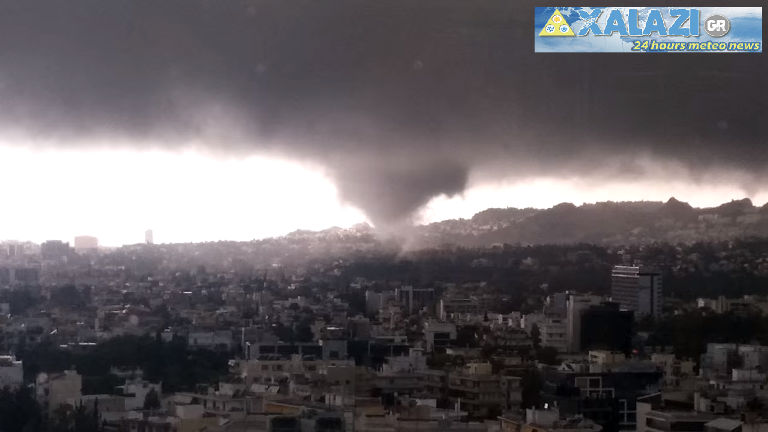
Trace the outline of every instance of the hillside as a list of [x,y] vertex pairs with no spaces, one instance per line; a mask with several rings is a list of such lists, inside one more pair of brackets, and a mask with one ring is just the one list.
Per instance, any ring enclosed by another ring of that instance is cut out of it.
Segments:
[[724,240],[755,235],[768,236],[768,207],[755,207],[749,199],[736,200],[711,208],[697,208],[671,197],[667,202],[603,202],[578,206],[565,202],[548,209],[488,209],[469,219],[450,220],[419,227],[414,230],[423,246],[433,246],[445,243],[453,243],[469,246],[481,246],[499,243],[513,243],[530,244],[583,242],[613,244],[646,243],[657,241],[684,242],[688,243],[704,240]]
[[[643,201],[639,202],[602,202],[577,206],[570,203],[562,203],[548,209],[493,208],[482,211],[467,219],[454,219],[413,227],[400,233],[401,237],[407,237],[410,247],[435,247],[446,244],[455,244],[465,246],[487,246],[500,243],[541,244],[585,242],[604,244],[642,244],[660,241],[689,243],[707,240],[727,240],[751,236],[768,236],[768,206],[757,207],[748,199],[734,200],[713,208],[695,208],[684,202],[671,198],[666,202]],[[334,228],[317,232],[303,231],[290,234],[285,238],[339,240],[347,238],[371,240],[375,230],[363,224],[348,229]]]

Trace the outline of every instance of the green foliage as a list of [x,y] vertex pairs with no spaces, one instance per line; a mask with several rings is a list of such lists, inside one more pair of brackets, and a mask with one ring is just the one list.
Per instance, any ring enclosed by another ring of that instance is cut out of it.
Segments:
[[66,285],[51,291],[50,300],[52,304],[75,309],[80,309],[85,308],[88,304],[88,300],[84,294],[73,285]]
[[541,404],[541,393],[543,386],[542,377],[538,370],[534,368],[529,368],[523,375],[521,381],[521,395],[522,399],[521,404],[521,409],[538,408]]
[[541,333],[539,328],[537,324],[534,323],[531,328],[531,338],[533,342],[533,347],[535,348],[539,348],[541,343]]
[[98,400],[94,404],[94,409],[89,411],[82,403],[74,408],[68,405],[63,405],[55,409],[51,423],[51,430],[54,432],[99,432],[101,429],[99,421]]
[[350,316],[362,315],[366,315],[366,300],[365,293],[361,292],[353,291],[354,292],[344,293],[339,295],[340,299],[345,302],[349,305],[349,307],[347,315]]
[[160,409],[161,406],[160,397],[157,392],[153,387],[147,394],[143,403],[143,410],[155,410]]
[[544,364],[551,365],[558,364],[558,350],[552,347],[547,346],[536,349],[535,356],[536,360]]
[[125,380],[118,377],[118,376],[111,374],[97,375],[86,375],[82,377],[82,390],[83,394],[110,394],[114,391],[116,387],[124,384]]
[[4,290],[0,295],[0,303],[8,303],[10,308],[10,313],[13,315],[22,315],[28,310],[41,304],[43,300],[39,294],[30,289],[24,288],[16,288],[18,289]]
[[653,326],[646,345],[653,346],[672,346],[677,357],[698,360],[701,354],[705,352],[707,343],[749,343],[756,342],[763,345],[768,344],[768,316],[762,316],[758,314],[740,314],[731,312],[723,314],[717,314],[705,311],[697,310],[685,314],[671,316],[657,321]]
[[313,333],[311,329],[310,324],[305,320],[303,320],[295,326],[295,341],[301,343],[312,342],[313,338]]
[[291,343],[295,342],[295,335],[293,327],[284,325],[281,321],[272,325],[272,330],[274,334],[278,337],[281,342]]
[[480,328],[474,325],[466,325],[462,326],[457,326],[457,335],[455,343],[456,346],[464,348],[474,348],[479,347],[479,340]]
[[170,327],[173,317],[169,309],[165,304],[161,304],[153,310],[153,314],[161,317],[163,321],[163,327]]
[[427,358],[427,364],[429,368],[436,369],[442,369],[449,368],[460,367],[464,366],[466,362],[464,357],[442,353],[435,353]]
[[250,306],[248,306],[243,309],[241,317],[243,319],[253,319],[258,316],[258,311],[254,308]]
[[15,391],[6,388],[0,391],[0,431],[7,432],[35,432],[39,430],[42,422],[41,408],[37,402],[31,389],[26,387],[22,387]]
[[[158,337],[142,336],[121,336],[104,341],[89,349],[79,350],[63,349],[51,344],[40,344],[18,355],[24,360],[25,377],[31,380],[40,372],[55,372],[65,370],[74,366],[80,374],[84,376],[84,385],[96,376],[107,381],[112,366],[127,369],[140,368],[144,370],[146,379],[153,382],[163,381],[164,389],[169,392],[193,390],[197,383],[215,383],[228,372],[227,363],[230,357],[229,352],[218,352],[202,349],[189,350],[184,339],[175,339],[170,342],[165,342]],[[97,387],[107,384],[96,382],[90,385]]]

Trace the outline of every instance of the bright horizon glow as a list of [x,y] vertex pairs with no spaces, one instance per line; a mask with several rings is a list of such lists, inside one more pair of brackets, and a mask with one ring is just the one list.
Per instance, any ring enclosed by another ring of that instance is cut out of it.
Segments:
[[286,234],[299,228],[317,230],[335,225],[350,226],[366,219],[361,212],[339,201],[335,187],[320,171],[285,161],[253,157],[237,161],[208,158],[191,152],[183,153],[108,151],[75,152],[39,151],[0,148],[4,179],[13,179],[12,187],[7,188],[2,201],[12,205],[4,207],[0,235],[0,239],[29,240],[37,242],[54,239],[68,241],[79,235],[93,235],[104,246],[143,243],[146,229],[152,229],[155,243],[196,242],[222,240],[249,240]]
[[[41,242],[48,240],[72,241],[77,235],[93,235],[104,246],[143,243],[146,229],[153,229],[155,243],[172,243],[229,240],[245,241],[283,235],[299,229],[320,230],[333,226],[348,227],[367,220],[363,212],[340,199],[336,187],[321,168],[273,158],[250,157],[239,160],[226,160],[208,157],[191,151],[185,153],[113,151],[36,151],[0,146],[3,177],[6,185],[0,222],[0,239]],[[738,187],[722,183],[717,186],[694,185],[684,181],[653,181],[609,184],[568,180],[537,179],[524,182],[499,182],[495,184],[473,184],[460,197],[434,197],[419,213],[416,222],[427,223],[456,218],[467,218],[490,207],[549,208],[562,202],[571,202],[577,205],[602,201],[665,201],[672,196],[698,207],[710,207],[745,196]],[[768,193],[753,197],[757,204],[768,199]]]
[[[642,181],[630,183],[590,183],[573,180],[538,179],[523,183],[504,182],[494,185],[481,185],[473,186],[460,196],[449,197],[442,195],[433,199],[421,210],[417,222],[422,223],[430,223],[448,219],[469,218],[479,212],[489,208],[503,208],[510,207],[547,209],[564,202],[569,202],[578,206],[584,204],[609,201],[660,201],[665,202],[672,197],[696,207],[702,208],[715,207],[732,200],[746,197],[744,191],[736,185],[722,184],[716,186],[708,185],[693,185],[689,182],[681,181]],[[768,200],[768,194],[761,193],[752,198],[754,205],[760,205]],[[504,197],[517,205],[504,205]]]

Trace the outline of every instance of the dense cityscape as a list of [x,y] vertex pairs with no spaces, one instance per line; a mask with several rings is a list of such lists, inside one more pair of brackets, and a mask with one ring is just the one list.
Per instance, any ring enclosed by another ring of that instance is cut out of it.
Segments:
[[739,6],[678,7],[613,3],[603,7],[546,7],[535,0],[0,0],[0,163],[4,184],[0,215],[0,432],[768,432],[768,63],[762,51],[762,0],[741,0]]
[[[152,229],[143,233],[143,243],[103,249],[91,235],[41,243],[5,241],[0,252],[0,309],[3,325],[0,366],[0,417],[3,431],[354,431],[387,432],[445,431],[606,431],[755,431],[767,428],[768,306],[768,240],[757,236],[720,240],[538,244],[498,243],[482,246],[412,247],[413,242],[381,234],[367,225],[316,232],[300,231],[283,237],[245,242],[214,242],[195,244],[155,244]],[[744,223],[734,209],[756,215],[751,222],[759,225],[761,212],[739,200],[714,209],[697,210],[697,222]],[[480,212],[473,221],[495,214],[495,223],[508,226],[543,212],[509,209]],[[692,209],[676,215],[667,212],[660,223],[683,229]],[[630,207],[656,206],[656,212],[680,203],[623,203]]]

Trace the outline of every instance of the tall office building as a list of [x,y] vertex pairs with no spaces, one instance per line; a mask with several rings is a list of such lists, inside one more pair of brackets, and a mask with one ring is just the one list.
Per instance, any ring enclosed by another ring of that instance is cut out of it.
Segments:
[[581,343],[580,339],[581,335],[581,326],[582,312],[591,306],[600,304],[604,299],[600,296],[585,294],[580,295],[574,294],[570,294],[567,298],[567,310],[566,331],[567,347],[569,352],[579,352]]
[[615,266],[612,272],[611,295],[613,301],[619,303],[622,309],[636,312],[636,315],[649,315],[656,318],[661,316],[663,298],[662,293],[662,276],[660,270],[654,267],[634,266]]
[[145,232],[145,243],[150,245],[153,244],[153,231],[150,229]]
[[593,305],[581,312],[580,327],[580,344],[579,351],[601,350],[616,351],[627,353],[631,350],[634,320],[634,312],[626,310],[621,310],[619,303],[604,302],[599,305]]
[[397,300],[405,305],[408,312],[412,314],[425,306],[434,312],[435,298],[434,288],[415,288],[412,286],[404,286],[395,290],[395,295]]
[[98,251],[98,240],[96,237],[88,236],[79,236],[74,238],[74,247],[75,251],[80,252]]

